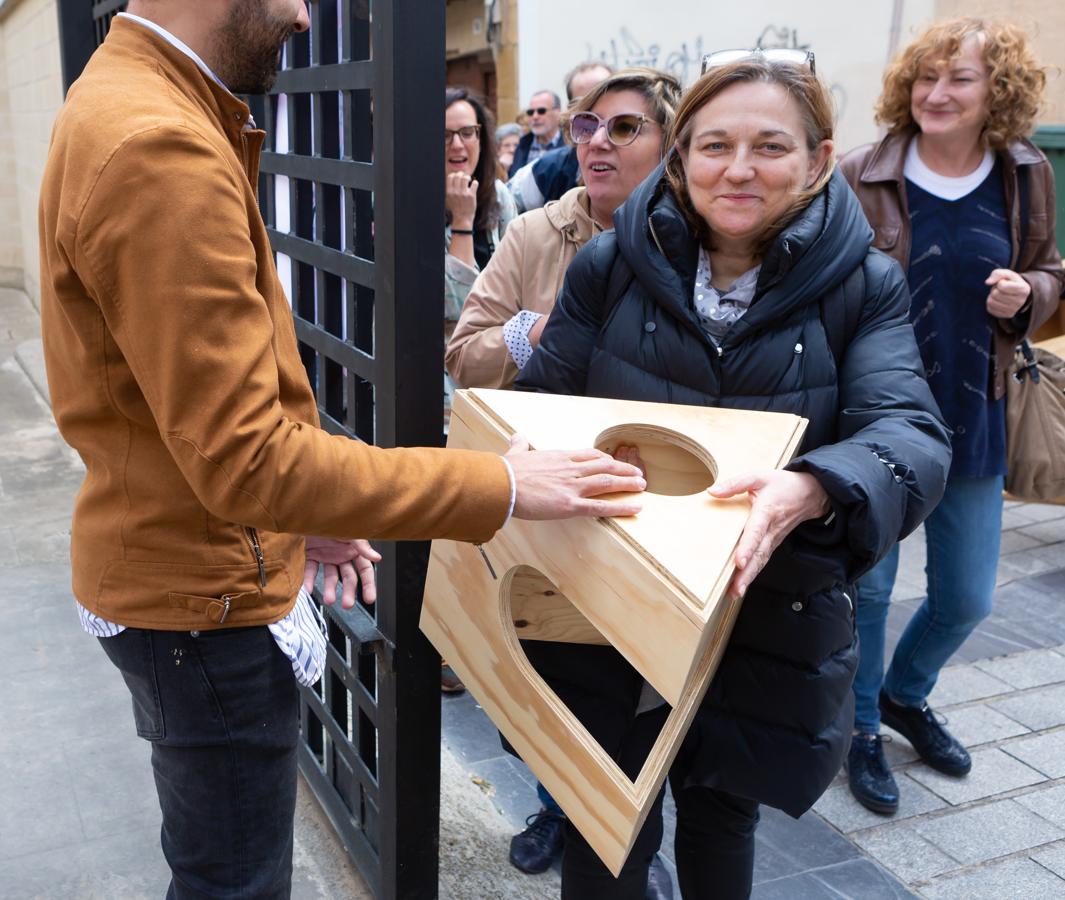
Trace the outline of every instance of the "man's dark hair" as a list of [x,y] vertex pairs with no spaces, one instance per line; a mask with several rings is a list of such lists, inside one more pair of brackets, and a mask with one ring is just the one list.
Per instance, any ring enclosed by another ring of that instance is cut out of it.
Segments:
[[[480,155],[478,163],[472,177],[478,181],[477,210],[474,225],[475,229],[490,229],[499,222],[501,213],[496,193],[497,151],[495,137],[495,124],[482,99],[466,86],[446,88],[445,101],[445,110],[458,101],[464,101],[474,109],[480,129],[479,137]],[[450,212],[447,217],[450,223]]]

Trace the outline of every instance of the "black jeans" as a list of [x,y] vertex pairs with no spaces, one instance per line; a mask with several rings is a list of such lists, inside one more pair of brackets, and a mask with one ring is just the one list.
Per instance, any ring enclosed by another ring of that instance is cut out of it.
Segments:
[[[643,679],[613,648],[526,641],[522,645],[530,662],[629,778],[636,779],[670,711],[666,706],[635,716]],[[683,744],[669,774],[678,813],[674,853],[683,900],[738,900],[749,896],[753,882],[754,837],[759,817],[758,802],[690,783],[688,758]],[[616,880],[574,826],[568,822],[562,868],[562,900],[644,900],[649,867],[661,843],[663,790],[658,794],[619,876]]]
[[161,845],[173,874],[167,898],[289,898],[291,887],[298,725],[297,685],[289,662],[266,627],[188,633],[128,629],[116,636],[98,639],[130,689],[137,733],[152,744],[152,765],[162,813]]

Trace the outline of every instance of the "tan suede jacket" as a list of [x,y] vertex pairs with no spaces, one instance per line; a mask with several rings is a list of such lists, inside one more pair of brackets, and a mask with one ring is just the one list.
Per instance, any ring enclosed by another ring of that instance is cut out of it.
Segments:
[[487,540],[506,519],[511,487],[504,463],[495,455],[426,449],[381,450],[319,430],[315,402],[299,358],[290,308],[278,278],[254,191],[263,132],[247,128],[249,108],[204,75],[192,60],[136,22],[119,18],[69,94],[55,125],[40,197],[42,320],[49,385],[57,424],[87,466],[72,522],[73,589],[82,605],[106,619],[128,626],[182,630],[267,624],[288,614],[296,597],[304,564],[303,534],[366,538]]
[[463,387],[510,388],[519,370],[504,343],[503,326],[521,310],[548,314],[553,308],[567,269],[579,249],[601,230],[591,217],[586,190],[583,186],[572,189],[560,198],[513,220],[488,264],[473,284],[446,350],[445,361],[447,369],[456,383]]
[[[1004,166],[1006,206],[1009,211],[1013,251],[1011,267],[1032,285],[1032,304],[1023,333],[1016,332],[1013,320],[999,320],[995,335],[995,398],[1003,397],[1007,369],[1013,358],[1014,348],[1021,338],[1032,334],[1057,311],[1065,279],[1055,239],[1055,188],[1052,168],[1043,153],[1028,141],[1021,140],[999,154]],[[874,246],[895,258],[906,271],[909,263],[911,235],[903,170],[907,151],[913,132],[887,135],[880,143],[865,145],[849,152],[840,162],[840,168],[858,197],[874,232]],[[1028,167],[1028,220],[1023,242],[1017,176],[1018,166]]]

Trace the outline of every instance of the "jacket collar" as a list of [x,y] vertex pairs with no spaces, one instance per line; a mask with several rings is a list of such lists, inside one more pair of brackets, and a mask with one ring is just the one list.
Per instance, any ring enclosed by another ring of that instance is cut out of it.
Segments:
[[155,67],[184,96],[202,108],[206,114],[216,122],[231,142],[239,144],[241,133],[252,120],[248,106],[205,72],[194,59],[153,30],[130,18],[117,15],[111,24],[105,43],[116,48],[139,57]]
[[[902,183],[904,179],[904,164],[909,145],[916,133],[912,128],[908,130],[888,135],[877,144],[860,173],[859,180],[864,183],[872,183],[889,181]],[[1028,139],[1021,139],[1010,145],[1005,152],[999,152],[998,156],[1004,160],[1009,168],[1039,163],[1044,156]]]
[[558,200],[547,203],[544,207],[544,212],[550,224],[566,238],[582,246],[603,229],[595,222],[590,213],[590,203],[585,186],[579,186],[568,191]]

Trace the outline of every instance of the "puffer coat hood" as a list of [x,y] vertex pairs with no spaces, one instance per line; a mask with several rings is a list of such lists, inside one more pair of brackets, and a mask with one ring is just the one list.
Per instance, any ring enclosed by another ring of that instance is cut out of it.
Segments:
[[824,190],[779,233],[765,253],[753,303],[716,346],[701,327],[692,302],[699,244],[659,167],[614,215],[615,231],[596,236],[575,257],[539,347],[520,374],[518,388],[616,398],[785,412],[805,416],[810,424],[791,469],[812,473],[828,493],[835,517],[803,523],[792,531],[749,590],[722,662],[682,749],[690,781],[758,800],[798,816],[812,805],[839,770],[854,720],[850,687],[857,661],[852,584],[931,511],[941,496],[951,456],[947,434],[927,385],[907,312],[909,296],[899,265],[871,247],[872,233],[852,192],[837,171]]

